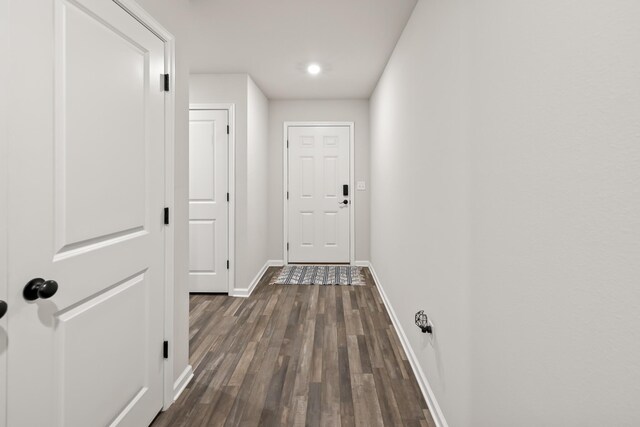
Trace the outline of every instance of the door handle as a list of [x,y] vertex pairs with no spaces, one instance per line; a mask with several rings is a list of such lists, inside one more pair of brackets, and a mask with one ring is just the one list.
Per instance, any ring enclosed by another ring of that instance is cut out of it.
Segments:
[[6,313],[8,309],[8,306],[6,302],[1,300],[0,301],[0,319],[3,318]]
[[349,201],[347,200],[343,200],[343,202],[339,203],[343,205],[348,205]]
[[23,295],[25,299],[29,301],[33,301],[39,299],[47,299],[55,295],[58,289],[58,283],[54,280],[45,280],[41,278],[35,278],[28,282],[23,291]]

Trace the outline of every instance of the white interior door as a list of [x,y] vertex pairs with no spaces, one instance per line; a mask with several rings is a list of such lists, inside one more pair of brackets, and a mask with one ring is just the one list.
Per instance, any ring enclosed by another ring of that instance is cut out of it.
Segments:
[[288,240],[289,244],[288,263],[348,263],[350,259],[350,230],[351,194],[353,189],[349,188],[350,178],[350,130],[348,126],[288,126],[289,147],[288,152]]
[[[164,42],[111,0],[48,1],[19,0],[12,3],[11,31],[12,49],[10,149],[9,160],[9,268],[8,425],[75,427],[116,425],[123,426],[147,426],[163,405],[164,208],[164,113],[165,93],[161,82],[164,71]],[[48,281],[32,294],[38,299],[29,302],[22,293],[26,284],[37,277]],[[55,294],[52,279],[60,286]]]
[[190,160],[189,207],[190,258],[189,285],[191,292],[202,292],[223,293],[228,292],[228,150],[228,110],[190,110],[189,156]]

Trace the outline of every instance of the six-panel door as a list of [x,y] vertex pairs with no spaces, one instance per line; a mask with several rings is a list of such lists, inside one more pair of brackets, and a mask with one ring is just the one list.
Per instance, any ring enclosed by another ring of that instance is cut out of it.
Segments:
[[[21,65],[20,72],[12,76],[14,106],[10,146],[9,247],[10,252],[8,418],[9,426],[40,426],[79,427],[112,425],[147,426],[162,407],[162,362],[164,287],[164,95],[162,81],[164,70],[164,43],[114,2],[105,0],[51,1],[26,0],[12,3],[12,36],[22,39],[21,48],[12,50],[13,60]],[[25,283],[36,277],[58,281],[59,289],[51,299],[24,300],[22,292]]]
[[348,263],[350,259],[350,232],[351,188],[345,196],[344,186],[349,184],[350,146],[350,130],[348,126],[289,126],[288,131],[289,148],[288,153],[288,189],[289,193],[288,206],[288,236],[289,242],[288,263]]

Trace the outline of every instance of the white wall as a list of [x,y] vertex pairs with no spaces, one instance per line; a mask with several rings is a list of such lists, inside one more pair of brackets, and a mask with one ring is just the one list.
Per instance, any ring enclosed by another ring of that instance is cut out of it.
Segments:
[[188,102],[188,89],[189,67],[188,58],[186,54],[186,45],[189,40],[189,0],[138,0],[139,4],[175,36],[176,48],[175,99],[175,178],[174,211],[173,215],[175,239],[174,266],[175,287],[174,292],[175,303],[174,310],[174,341],[171,345],[174,369],[174,379],[178,379],[188,365],[189,361],[188,343],[189,339],[188,264]]
[[[392,56],[371,100],[371,261],[442,408],[451,426],[480,426],[476,419],[472,424],[469,414],[470,386],[469,269],[468,260],[469,232],[467,150],[462,119],[464,89],[461,78],[461,30],[459,2],[420,0]],[[431,347],[426,336],[414,324],[414,313],[423,308],[435,324],[435,345]]]
[[247,111],[247,225],[245,236],[246,240],[245,245],[250,250],[247,261],[248,271],[253,272],[254,276],[264,265],[268,258],[267,252],[268,244],[268,176],[269,164],[268,145],[269,107],[268,100],[261,90],[249,76],[248,80]]
[[259,193],[264,190],[268,158],[266,154],[266,123],[268,114],[267,101],[263,94],[247,74],[192,74],[190,80],[190,103],[235,103],[235,227],[236,231],[235,248],[236,267],[235,290],[247,290],[256,276],[267,260],[265,236],[269,235],[266,229],[267,210],[264,195]]
[[[450,426],[632,426],[640,424],[640,261],[640,37],[640,3],[622,0],[577,2],[564,0],[530,2],[451,0],[420,0],[371,99],[372,146],[371,247],[373,265]],[[413,313],[424,308],[436,324],[434,345],[413,325]],[[405,210],[388,201],[404,202]]]
[[[274,260],[283,260],[283,122],[288,121],[353,121],[355,125],[355,181],[365,181],[369,186],[369,100],[270,100],[269,105],[269,213],[269,243],[268,258]],[[354,191],[355,196],[356,248],[356,260],[363,261],[369,261],[369,191],[368,186],[366,191]]]

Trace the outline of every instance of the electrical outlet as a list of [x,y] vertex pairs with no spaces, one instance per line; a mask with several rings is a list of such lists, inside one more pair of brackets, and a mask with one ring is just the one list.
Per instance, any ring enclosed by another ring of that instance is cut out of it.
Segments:
[[356,185],[356,189],[359,191],[365,191],[366,189],[366,185],[365,181],[358,181]]
[[427,323],[430,327],[431,325],[431,331],[433,331],[429,334],[427,334],[428,336],[428,340],[432,347],[433,345],[434,347],[435,336],[436,332],[436,328],[430,316],[429,318],[428,316]]

